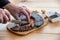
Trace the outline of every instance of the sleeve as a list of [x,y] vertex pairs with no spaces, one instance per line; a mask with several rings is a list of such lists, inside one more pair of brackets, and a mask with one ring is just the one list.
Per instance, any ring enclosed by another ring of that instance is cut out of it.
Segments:
[[0,0],[0,8],[2,8],[9,3],[10,3],[9,0]]

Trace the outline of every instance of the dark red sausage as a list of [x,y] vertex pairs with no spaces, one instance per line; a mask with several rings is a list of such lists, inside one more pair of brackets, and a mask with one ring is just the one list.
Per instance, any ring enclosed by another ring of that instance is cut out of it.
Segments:
[[[25,31],[28,31],[38,27],[37,28],[44,24],[44,21],[43,18],[40,15],[33,13],[31,14],[31,19],[33,19],[34,20],[34,23],[31,24],[30,25],[28,25],[28,27],[27,26],[20,26],[20,27],[16,26],[15,27],[11,28],[13,31],[25,32]],[[24,22],[27,22],[28,23],[26,20],[23,22],[22,25],[26,24],[26,23],[24,23]],[[24,19],[22,15],[20,18]],[[23,23],[24,23],[24,24]]]

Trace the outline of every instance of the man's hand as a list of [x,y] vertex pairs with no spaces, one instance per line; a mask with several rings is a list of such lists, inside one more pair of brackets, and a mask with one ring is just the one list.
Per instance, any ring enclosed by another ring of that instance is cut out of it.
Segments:
[[26,17],[30,23],[30,14],[29,10],[25,7],[24,6],[22,7],[18,7],[10,3],[5,6],[3,7],[10,11],[13,16],[15,19],[19,19],[19,16],[21,12],[26,15]]
[[6,23],[11,20],[10,16],[10,12],[8,10],[4,9],[0,9],[0,23]]

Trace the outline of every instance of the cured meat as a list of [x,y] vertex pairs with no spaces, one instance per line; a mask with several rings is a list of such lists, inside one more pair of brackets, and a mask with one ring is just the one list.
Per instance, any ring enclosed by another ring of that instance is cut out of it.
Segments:
[[[44,20],[43,19],[42,16],[39,15],[39,14],[31,13],[31,15],[30,15],[31,17],[30,17],[33,20],[33,22],[31,21],[31,23],[29,24],[24,25],[25,23],[24,22],[26,22],[26,20],[25,21],[23,21],[23,23],[21,23],[23,26],[19,26],[17,25],[11,28],[7,27],[8,30],[14,33],[13,33],[21,35],[20,34],[24,34],[26,32],[30,31],[31,32],[30,30],[36,29],[37,28],[41,27],[44,24]],[[23,16],[19,17],[23,19],[24,19]],[[28,20],[27,23],[28,23]],[[21,32],[24,32],[24,33]],[[23,23],[24,23],[24,24]]]

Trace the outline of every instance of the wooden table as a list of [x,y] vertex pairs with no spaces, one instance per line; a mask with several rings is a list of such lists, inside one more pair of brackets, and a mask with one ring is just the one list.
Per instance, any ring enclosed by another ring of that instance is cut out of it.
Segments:
[[[0,24],[0,40],[60,40],[60,22],[56,22],[58,23],[50,23],[46,26],[31,33],[25,36],[18,36],[9,32],[8,30],[7,32],[6,25],[9,23],[5,24]],[[49,2],[43,2],[31,3],[27,2],[29,3],[23,2],[25,3],[21,3],[18,5],[24,4],[22,5],[26,5],[30,10],[35,10],[35,9],[39,11],[40,13],[41,11],[39,10],[43,9],[46,10],[46,13],[50,11],[55,10],[60,11],[60,4],[55,1],[56,2],[49,1],[51,2],[47,1]],[[36,5],[35,6],[35,4],[36,4]],[[32,7],[32,5],[33,5],[33,6]]]
[[2,26],[2,24],[0,24],[1,28],[0,29],[0,40],[33,40],[31,39],[36,40],[60,40],[60,22],[56,23],[50,23],[46,26],[31,33],[25,36],[20,36],[13,34],[8,31],[7,32],[6,25],[7,24],[3,24],[6,26]]

